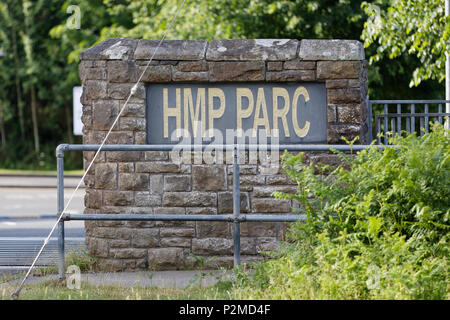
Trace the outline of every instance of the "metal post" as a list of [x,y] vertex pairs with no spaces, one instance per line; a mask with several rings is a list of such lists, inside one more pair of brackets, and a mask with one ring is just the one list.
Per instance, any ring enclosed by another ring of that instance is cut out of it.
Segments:
[[[57,213],[57,219],[61,215],[64,209],[64,152],[57,152]],[[64,240],[64,220],[61,220],[58,224],[58,271],[59,279],[61,280],[65,279],[65,255]]]
[[234,149],[233,166],[233,215],[235,219],[234,226],[234,267],[240,265],[240,223],[238,219],[240,215],[240,169],[238,161],[238,149],[236,145]]
[[[446,51],[446,63],[445,67],[446,73],[446,100],[450,100],[450,53]],[[450,14],[450,0],[446,0],[445,3],[445,15],[447,19]],[[447,117],[446,121],[445,122],[445,128],[450,129],[450,117]],[[446,113],[450,113],[450,103],[446,103]]]
[[368,135],[369,139],[368,143],[371,143],[373,139],[372,126],[372,104],[370,100],[369,101],[369,96],[367,96],[367,100],[368,114]]

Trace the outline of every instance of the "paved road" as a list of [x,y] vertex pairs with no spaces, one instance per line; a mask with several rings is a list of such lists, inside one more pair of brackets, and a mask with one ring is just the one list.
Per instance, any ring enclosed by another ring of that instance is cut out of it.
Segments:
[[[0,174],[0,187],[10,187],[33,188],[56,188],[57,184],[56,176],[38,175],[33,176],[17,175],[12,175]],[[64,184],[66,188],[75,188],[80,180],[82,176],[66,176],[64,179]],[[79,186],[84,188],[84,183]]]
[[[4,220],[8,217],[21,218],[27,218],[45,216],[49,218],[56,216],[57,210],[57,194],[55,188],[42,188],[16,187],[12,188],[0,187],[0,221]],[[84,209],[84,189],[80,189],[75,193],[67,212],[74,213],[82,213]],[[65,203],[67,203],[74,190],[70,188],[65,188]],[[2,180],[0,176],[0,181]]]
[[[48,235],[56,220],[56,212],[57,202],[55,177],[44,177],[0,176],[0,273],[5,273],[5,267],[29,265],[32,261],[42,245],[44,240]],[[71,221],[66,224],[66,246],[69,250],[75,248],[84,247],[84,221]],[[44,251],[42,257],[38,262],[38,265],[50,264],[56,261],[56,239],[54,234]],[[67,212],[72,213],[82,213],[84,209],[84,189],[80,189],[75,193]],[[66,204],[78,182],[77,178],[65,179],[65,202]]]

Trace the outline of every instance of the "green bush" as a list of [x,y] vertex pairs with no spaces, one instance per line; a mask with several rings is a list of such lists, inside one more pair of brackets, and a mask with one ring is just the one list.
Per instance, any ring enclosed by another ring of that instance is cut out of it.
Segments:
[[381,150],[373,146],[356,154],[347,155],[338,152],[343,163],[335,168],[325,165],[303,164],[303,154],[294,155],[285,153],[283,157],[283,169],[300,186],[297,194],[275,193],[276,198],[291,198],[297,200],[307,217],[306,223],[295,223],[288,232],[291,243],[284,244],[280,250],[273,253],[274,259],[257,265],[252,276],[240,276],[240,285],[234,290],[237,297],[295,299],[448,299],[450,286],[448,257],[450,196],[450,139],[441,126],[436,125],[431,132],[419,137],[414,135],[389,139],[398,147]]

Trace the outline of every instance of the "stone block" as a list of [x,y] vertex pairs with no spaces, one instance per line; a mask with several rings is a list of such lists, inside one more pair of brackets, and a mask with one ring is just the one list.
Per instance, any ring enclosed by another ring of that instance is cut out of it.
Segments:
[[101,208],[102,204],[102,192],[98,190],[88,189],[87,189],[85,193],[85,198],[84,196],[85,203],[85,207],[93,209],[97,209]]
[[150,161],[167,161],[169,157],[167,151],[147,151],[143,154],[145,154],[145,160]]
[[172,237],[176,237],[181,238],[185,237],[190,238],[195,236],[195,230],[192,228],[161,228],[160,233],[161,238]]
[[95,163],[95,188],[100,189],[115,189],[117,186],[117,163]]
[[153,56],[155,60],[201,60],[204,58],[207,45],[207,41],[199,40],[164,40],[159,47],[157,52],[155,54],[155,51],[160,42],[159,40],[151,40],[141,39],[139,42],[134,55],[134,58],[138,60],[148,60]]
[[144,118],[128,117],[121,117],[119,120],[119,125],[121,130],[128,131],[144,131],[146,128],[146,121]]
[[347,140],[351,141],[357,136],[363,136],[364,133],[362,125],[350,124],[330,124],[327,131],[327,142],[330,144],[342,144],[346,141],[342,140],[342,136],[346,137]]
[[206,55],[206,60],[213,61],[249,61],[253,60],[264,61],[283,61],[295,58],[297,52],[298,42],[297,40],[284,39],[226,39],[224,40],[216,40],[210,41]]
[[108,97],[107,90],[107,81],[95,80],[86,80],[86,81],[83,85],[83,90],[82,99],[93,100],[102,99],[104,99]]
[[265,78],[264,74],[265,70],[265,66],[264,62],[260,61],[253,61],[249,62],[213,62],[209,64],[210,82],[227,81],[263,81]]
[[297,193],[298,190],[296,186],[291,186],[287,185],[289,186],[254,186],[253,191],[253,196],[258,198],[271,197],[273,192],[281,192],[286,193],[293,194]]
[[[111,99],[126,100],[130,94],[132,87],[136,84],[134,83],[110,83],[108,87],[108,95]],[[133,98],[137,98],[144,99],[146,94],[144,85],[141,82],[137,87],[136,93],[132,95]]]
[[327,89],[327,99],[328,104],[336,104],[355,103],[359,103],[363,100],[361,92],[359,88],[344,88],[340,89]]
[[124,173],[119,173],[119,189],[122,190],[148,190],[149,188],[149,175],[147,174]]
[[161,246],[164,247],[179,247],[190,248],[191,246],[191,239],[187,238],[171,237],[173,238],[161,238]]
[[266,184],[269,185],[282,185],[287,183],[287,177],[283,175],[275,175],[271,176],[266,176]]
[[363,44],[356,40],[302,40],[300,44],[299,57],[302,60],[364,60],[365,58]]
[[115,239],[111,239],[109,240],[108,241],[109,247],[114,248],[129,248],[131,244],[130,245],[130,240]]
[[174,81],[178,81],[195,82],[199,82],[208,81],[209,79],[209,73],[207,72],[186,72],[174,71],[172,75],[173,82]]
[[133,204],[134,200],[134,195],[132,191],[105,191],[103,195],[104,199],[104,203],[105,205],[114,206],[129,206]]
[[232,239],[216,238],[211,238],[197,239],[195,237],[192,241],[192,252],[197,255],[224,255],[232,253],[233,243]]
[[136,172],[151,173],[179,173],[181,167],[177,164],[168,162],[139,162],[137,163],[136,164]]
[[142,191],[140,192],[136,192],[135,197],[135,205],[138,207],[151,207],[160,206],[161,204],[161,196],[158,194],[151,194],[150,192]]
[[[145,116],[146,108],[144,103],[130,103],[130,102],[126,105],[125,109],[122,112],[121,117],[127,117],[144,118]],[[124,102],[120,104],[122,109],[123,108]]]
[[275,62],[268,62],[267,65],[267,71],[281,71],[283,68],[283,63],[282,61],[279,61]]
[[124,82],[133,82],[137,81],[136,70],[135,62],[131,61],[112,60],[107,62],[108,77],[108,81],[111,82],[123,83]]
[[317,64],[317,79],[355,79],[359,78],[361,73],[362,67],[362,61],[319,61]]
[[226,173],[226,167],[223,165],[219,165],[199,166],[193,165],[192,170],[193,190],[208,191],[215,191],[226,190],[227,186]]
[[[98,100],[93,102],[93,130],[109,130],[113,123],[119,112],[119,102],[111,100]],[[116,125],[116,130],[118,127]]]
[[335,104],[328,104],[327,107],[327,122],[330,123],[336,123],[338,118],[337,117],[337,108]]
[[285,70],[315,70],[316,66],[316,62],[314,61],[302,61],[298,59],[294,59],[296,60],[285,61],[283,66]]
[[134,163],[130,162],[131,163],[124,162],[126,163],[119,163],[119,172],[124,173],[130,173],[134,172]]
[[125,228],[107,227],[96,227],[93,231],[93,233],[96,237],[110,239],[116,239],[127,240],[131,239],[132,229]]
[[274,237],[277,235],[277,231],[278,227],[276,222],[246,222],[241,224],[241,236],[246,237]]
[[216,193],[192,191],[193,192],[165,192],[163,195],[163,206],[172,207],[209,207],[217,205],[217,197]]
[[258,213],[286,213],[291,211],[291,207],[290,202],[289,200],[276,199],[270,198],[253,198],[251,202],[252,210],[253,212]]
[[164,181],[162,175],[150,175],[150,190],[152,194],[162,194],[163,192]]
[[197,207],[199,208],[193,207],[188,207],[190,208],[186,208],[186,214],[217,214],[217,208],[215,207]]
[[325,83],[327,89],[334,89],[345,88],[349,87],[349,80],[345,79],[329,79],[331,80],[326,80]]
[[[231,192],[219,192],[218,195],[218,212],[222,214],[225,213],[233,213],[233,193]],[[240,204],[241,212],[246,213],[244,212],[249,212],[250,206],[248,193],[242,192],[240,194]]]
[[190,191],[191,189],[191,178],[190,176],[170,175],[164,177],[164,191]]
[[157,270],[178,269],[182,268],[184,261],[184,254],[182,248],[153,248],[148,250],[148,265],[150,269]]
[[[158,83],[156,82],[162,83],[171,81],[171,67],[168,65],[164,65],[152,66],[150,65],[146,70],[146,66],[140,66],[138,69],[138,76],[142,76],[141,82],[153,82]],[[145,71],[143,75],[141,74]]]
[[160,243],[159,233],[159,229],[157,228],[147,229],[149,228],[141,229],[134,229],[132,233],[131,239],[131,243],[132,247],[137,248],[143,248],[158,247]]
[[[110,151],[106,152],[106,158],[108,161],[127,162],[132,162],[139,161],[142,157],[142,152],[138,151]],[[137,165],[136,163],[136,167],[137,169]],[[139,172],[141,171],[136,171]]]
[[337,105],[337,118],[339,123],[354,123],[358,124],[363,122],[365,119],[365,114],[364,114],[362,106],[359,104],[339,104],[341,105]]
[[205,238],[218,237],[225,238],[230,237],[230,228],[229,223],[224,222],[220,221],[212,222],[214,221],[209,221],[203,222],[200,221],[196,222],[196,234],[198,238]]
[[147,253],[147,249],[126,248],[111,248],[109,254],[110,258],[121,259],[133,259],[146,257]]
[[208,71],[208,66],[207,62],[203,61],[181,61],[173,68],[177,71],[184,72],[201,72]]
[[279,245],[276,238],[272,237],[260,237],[255,239],[256,243],[256,250],[258,253],[262,251],[262,252],[267,251],[274,251],[278,249],[279,247]]
[[104,239],[87,236],[86,239],[86,246],[89,252],[93,255],[99,257],[108,257],[109,251],[108,241]]
[[98,59],[111,60],[126,60],[132,57],[138,41],[137,39],[123,38],[112,38],[104,41],[94,46],[83,51],[80,55],[82,60],[94,60]]
[[313,70],[283,70],[285,71],[273,72],[267,72],[266,75],[266,81],[275,82],[277,81],[282,82],[305,81],[314,81],[315,79],[315,71]]

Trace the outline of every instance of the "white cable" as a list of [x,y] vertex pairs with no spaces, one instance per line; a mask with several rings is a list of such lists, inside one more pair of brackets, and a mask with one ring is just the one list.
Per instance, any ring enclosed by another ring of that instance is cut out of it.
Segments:
[[186,0],[183,0],[176,13],[163,35],[157,46],[150,59],[147,63],[144,69],[134,86],[131,88],[130,93],[123,106],[114,121],[109,130],[95,154],[92,160],[83,175],[77,186],[71,195],[66,206],[65,206],[44,242],[38,253],[20,284],[18,288],[12,295],[12,299],[17,299],[19,296],[21,290],[31,271],[35,265],[45,247],[54,231],[71,202],[75,194],[83,182],[86,176],[101,150],[109,136],[111,132],[117,123],[119,118],[125,109],[132,95],[136,93],[138,85],[153,59],[157,51],[161,45],[165,38],[168,32],[171,28],[179,13],[184,5]]

